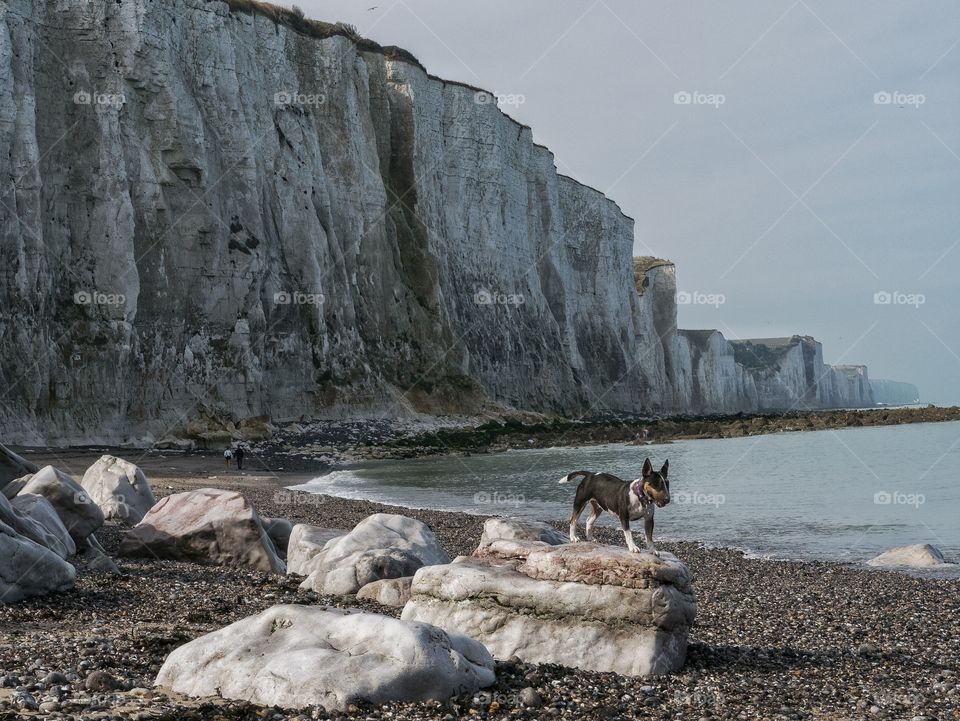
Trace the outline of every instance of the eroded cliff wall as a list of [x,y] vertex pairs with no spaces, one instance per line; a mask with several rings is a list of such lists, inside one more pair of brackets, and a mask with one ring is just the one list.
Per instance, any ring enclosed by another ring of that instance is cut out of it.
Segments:
[[13,0],[0,6],[0,331],[2,335],[0,429],[7,442],[145,441],[208,418],[268,415],[276,420],[340,415],[467,412],[506,407],[575,414],[591,409],[637,411],[658,393],[642,370],[639,302],[630,274],[634,223],[601,193],[557,174],[551,153],[474,89],[429,77],[418,65],[361,50],[346,38],[315,39],[256,15],[229,12],[225,4],[200,0],[126,0],[122,3]]

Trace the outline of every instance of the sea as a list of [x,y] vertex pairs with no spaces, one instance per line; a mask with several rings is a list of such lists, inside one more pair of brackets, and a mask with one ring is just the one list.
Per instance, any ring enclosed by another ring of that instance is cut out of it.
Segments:
[[[547,520],[568,519],[576,484],[559,484],[559,478],[574,470],[604,471],[626,480],[638,477],[646,457],[658,468],[669,458],[672,503],[656,512],[656,540],[695,541],[706,546],[736,548],[754,557],[860,563],[894,546],[925,542],[939,547],[949,561],[960,562],[960,422],[937,423],[779,433],[742,438],[686,440],[645,445],[615,444],[511,450],[498,453],[362,463],[333,471],[294,489],[408,507]],[[960,565],[950,565],[936,573],[960,577]],[[616,527],[614,519],[604,518],[599,524]]]

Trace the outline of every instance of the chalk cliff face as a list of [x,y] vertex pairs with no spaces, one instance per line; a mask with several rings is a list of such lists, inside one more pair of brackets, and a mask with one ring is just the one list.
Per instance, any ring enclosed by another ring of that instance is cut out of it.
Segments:
[[663,260],[632,274],[633,221],[601,193],[557,173],[550,151],[533,143],[531,131],[503,115],[485,92],[432,77],[404,55],[358,46],[347,37],[311,38],[263,16],[228,11],[226,3],[186,0],[80,3],[63,0],[10,0],[0,7],[0,430],[6,443],[143,442],[263,416],[275,421],[356,415],[497,411],[512,408],[577,416],[585,413],[755,410],[774,402],[832,405],[835,397],[858,406],[856,384],[811,389],[809,348],[791,349],[773,375],[747,370],[720,333],[677,331],[675,268]]
[[360,50],[347,38],[312,39],[260,16],[229,12],[225,3],[186,0],[97,3],[14,0],[0,7],[0,178],[2,380],[7,390],[0,409],[0,429],[8,442],[150,440],[194,421],[267,415],[276,420],[361,413],[464,412],[510,407],[575,414],[589,408],[629,410],[647,406],[656,393],[639,369],[638,300],[630,274],[634,223],[599,192],[557,174],[550,151],[533,143],[530,132],[501,113],[488,95],[430,77],[415,64]]
[[644,257],[635,259],[635,280],[641,300],[641,315],[645,323],[641,338],[652,338],[656,341],[648,352],[651,361],[644,364],[650,385],[663,390],[659,398],[666,409],[698,413],[732,413],[744,411],[857,407],[873,405],[872,394],[865,366],[829,366],[823,362],[822,344],[807,336],[738,341],[728,341],[718,330],[685,330],[677,328],[677,286],[675,265],[667,261]]
[[887,405],[904,405],[918,403],[920,399],[920,393],[917,387],[913,384],[895,381],[871,379],[870,384],[873,394],[876,403]]

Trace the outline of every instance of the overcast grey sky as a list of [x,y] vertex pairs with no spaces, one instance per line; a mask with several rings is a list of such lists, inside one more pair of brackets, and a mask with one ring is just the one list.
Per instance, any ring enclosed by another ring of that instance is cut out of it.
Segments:
[[867,363],[872,377],[916,382],[925,401],[960,404],[960,324],[957,311],[960,245],[960,4],[953,2],[843,2],[820,0],[756,0],[752,2],[639,2],[635,0],[299,0],[308,17],[349,22],[375,41],[407,47],[436,75],[477,85],[503,95],[503,110],[532,127],[536,139],[554,150],[559,170],[608,193],[636,222],[635,252],[674,259],[681,292],[724,295],[723,305],[692,304],[680,306],[680,327],[721,329],[729,338],[809,334],[821,339],[828,363]]

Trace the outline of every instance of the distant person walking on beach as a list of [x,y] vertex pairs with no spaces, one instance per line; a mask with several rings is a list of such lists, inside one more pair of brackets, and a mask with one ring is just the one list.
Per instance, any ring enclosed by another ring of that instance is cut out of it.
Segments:
[[233,455],[231,448],[228,447],[223,454],[225,465],[225,469],[229,470],[231,462]]
[[237,447],[235,454],[237,462],[237,467],[239,471],[242,471],[242,466],[244,454],[244,450],[242,445]]

